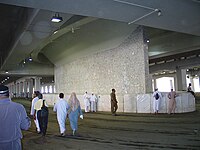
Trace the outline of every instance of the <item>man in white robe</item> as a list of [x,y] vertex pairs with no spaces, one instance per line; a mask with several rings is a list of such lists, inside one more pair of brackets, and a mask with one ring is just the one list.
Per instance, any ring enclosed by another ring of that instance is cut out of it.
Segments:
[[85,107],[85,112],[89,112],[90,110],[90,97],[87,92],[87,90],[83,96]]
[[54,110],[57,114],[57,118],[60,129],[61,136],[65,136],[66,126],[65,126],[67,114],[69,107],[69,106],[66,100],[62,99],[64,98],[64,94],[62,93],[60,93],[59,96],[60,99],[56,103],[54,106],[53,112]]
[[98,110],[96,109],[97,103],[97,98],[92,92],[91,98],[90,96],[91,108],[91,112],[96,112]]
[[156,88],[153,94],[154,102],[153,100],[153,105],[154,113],[157,114],[158,114],[160,107],[160,102],[162,98],[162,94],[158,91],[158,88]]
[[[40,133],[39,120],[38,122],[37,112],[35,113],[35,111],[37,110],[34,109],[35,103],[39,100],[38,96],[40,92],[38,91],[34,91],[32,98],[33,98],[32,102],[31,107],[30,115],[32,115],[34,119],[34,124],[35,122],[37,132]],[[34,118],[34,113],[35,115],[35,116]]]

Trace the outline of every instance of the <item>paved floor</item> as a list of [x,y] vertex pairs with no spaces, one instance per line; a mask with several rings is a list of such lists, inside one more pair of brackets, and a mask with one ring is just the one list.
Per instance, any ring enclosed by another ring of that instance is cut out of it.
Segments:
[[[109,112],[88,113],[84,114],[84,120],[79,120],[79,126],[78,135],[74,137],[71,134],[71,130],[69,126],[69,122],[67,119],[67,136],[63,138],[58,136],[59,134],[59,130],[56,118],[56,114],[52,112],[52,107],[50,112],[48,128],[47,135],[45,139],[44,139],[39,135],[35,132],[35,127],[33,123],[31,128],[27,131],[23,132],[24,137],[22,141],[24,150],[123,150],[132,150],[136,149],[153,150],[158,150],[162,149],[166,150],[175,149],[196,150],[200,150],[200,102],[197,106],[197,111],[192,113],[170,115],[166,114],[160,114],[156,115],[150,114],[118,113],[118,116],[111,116]],[[17,101],[25,105],[28,114],[30,110],[30,101],[18,100]]]

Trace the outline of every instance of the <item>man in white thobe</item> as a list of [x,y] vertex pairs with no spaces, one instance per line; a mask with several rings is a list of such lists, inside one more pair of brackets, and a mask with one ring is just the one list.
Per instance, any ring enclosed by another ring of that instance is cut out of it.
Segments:
[[92,92],[91,98],[90,96],[91,108],[91,112],[96,112],[97,111],[96,106],[97,108],[97,98]]
[[162,98],[162,94],[158,91],[158,89],[157,87],[153,93],[153,99],[154,97],[153,105],[154,113],[157,114],[158,114],[159,108],[160,106],[160,102]]
[[90,97],[87,92],[87,90],[83,96],[85,107],[85,112],[89,112],[90,110]]
[[[35,113],[35,111],[37,110],[34,109],[35,103],[39,100],[38,96],[40,92],[38,91],[34,91],[32,98],[33,98],[32,102],[31,107],[30,115],[32,115],[34,119],[34,124],[35,122],[37,132],[40,133],[40,129],[38,120],[37,116],[37,112]],[[35,115],[35,116],[34,118],[34,113]]]
[[53,111],[55,111],[57,114],[57,118],[60,129],[61,136],[65,136],[66,126],[65,126],[67,114],[69,107],[69,106],[66,100],[62,99],[64,98],[64,94],[62,93],[60,93],[59,96],[60,99],[56,103],[54,106]]

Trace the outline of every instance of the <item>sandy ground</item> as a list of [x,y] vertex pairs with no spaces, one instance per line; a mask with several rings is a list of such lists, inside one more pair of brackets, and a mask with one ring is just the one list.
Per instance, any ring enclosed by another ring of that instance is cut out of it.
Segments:
[[[79,127],[77,136],[71,136],[72,132],[69,126],[69,120],[66,121],[67,129],[67,137],[59,137],[59,131],[58,124],[56,118],[56,114],[52,112],[52,108],[50,108],[50,112],[47,135],[44,139],[41,135],[37,134],[35,130],[35,126],[33,122],[31,128],[27,131],[23,131],[24,137],[22,141],[23,146],[23,150],[123,150],[127,150],[142,149],[146,150],[150,149],[154,150],[167,149],[165,150],[176,149],[181,149],[200,150],[200,104],[198,101],[197,107],[197,111],[190,113],[169,115],[167,114],[160,114],[156,115],[152,114],[118,113],[118,116],[113,116],[108,112],[88,113],[84,113],[84,119],[79,121]],[[30,101],[20,100],[15,100],[20,103],[22,103],[26,108],[28,114],[30,111]]]

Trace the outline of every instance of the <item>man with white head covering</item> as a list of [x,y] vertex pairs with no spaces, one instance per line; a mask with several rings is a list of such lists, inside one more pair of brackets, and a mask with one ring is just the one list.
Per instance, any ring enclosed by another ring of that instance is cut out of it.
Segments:
[[0,131],[0,150],[21,150],[21,144],[22,134],[21,130],[28,130],[31,124],[30,118],[28,118],[27,114],[23,105],[14,102],[13,103],[9,97],[9,90],[7,86],[1,85],[0,86]]
[[97,98],[93,92],[90,98],[91,106],[91,112],[96,112],[97,110],[96,111],[97,102]]
[[85,112],[89,112],[90,110],[90,97],[87,92],[87,90],[83,96],[85,107]]
[[155,115],[158,114],[160,105],[160,103],[162,96],[160,92],[159,93],[158,89],[157,87],[153,93],[153,97],[154,99],[153,103],[153,107]]

